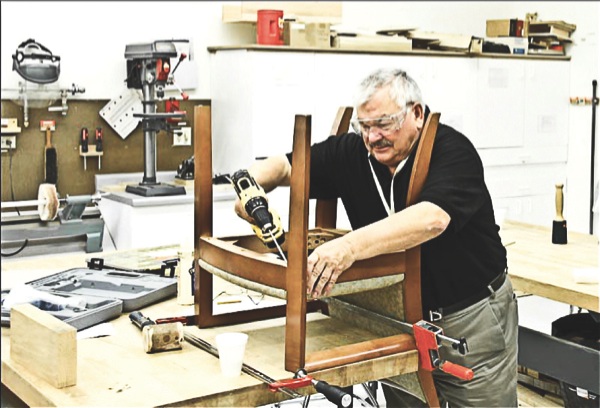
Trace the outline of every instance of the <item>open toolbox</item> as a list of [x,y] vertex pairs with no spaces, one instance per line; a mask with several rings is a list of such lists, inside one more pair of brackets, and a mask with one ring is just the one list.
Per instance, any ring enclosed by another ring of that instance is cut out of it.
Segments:
[[[43,303],[37,302],[36,306],[80,330],[114,318],[125,312],[129,312],[168,298],[175,296],[177,292],[177,281],[174,275],[170,276],[148,272],[127,271],[112,269],[98,269],[92,264],[88,263],[88,268],[74,268],[26,283],[35,290],[66,298],[83,298],[84,307],[63,307],[59,310],[55,307],[48,307]],[[10,310],[4,307],[4,302],[11,290],[2,290],[1,325],[10,326]]]

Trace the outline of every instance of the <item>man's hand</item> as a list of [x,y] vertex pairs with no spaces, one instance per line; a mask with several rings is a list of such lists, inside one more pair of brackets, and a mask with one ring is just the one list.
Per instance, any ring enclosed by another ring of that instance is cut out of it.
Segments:
[[334,285],[341,274],[346,270],[351,267],[356,259],[349,243],[342,237],[327,242],[316,248],[308,258],[307,267],[307,293],[314,298],[329,295]]

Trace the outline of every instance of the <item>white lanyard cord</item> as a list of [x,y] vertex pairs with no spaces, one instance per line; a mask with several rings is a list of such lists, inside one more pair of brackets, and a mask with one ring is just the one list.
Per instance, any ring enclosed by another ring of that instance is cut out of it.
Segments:
[[394,192],[394,180],[399,171],[403,168],[407,161],[408,157],[399,163],[393,175],[390,187],[390,200],[391,208],[388,204],[383,193],[381,186],[373,168],[370,158],[371,154],[369,152],[368,157],[368,162],[379,194],[382,202],[389,216],[395,213]]

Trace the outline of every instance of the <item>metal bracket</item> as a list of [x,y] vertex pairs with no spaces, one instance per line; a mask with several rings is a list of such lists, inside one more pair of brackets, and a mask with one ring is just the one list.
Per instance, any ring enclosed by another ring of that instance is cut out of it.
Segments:
[[143,112],[142,100],[138,91],[134,89],[125,89],[120,95],[108,102],[99,112],[103,118],[122,139],[128,137],[131,132],[133,132],[140,122],[139,118],[133,116]]

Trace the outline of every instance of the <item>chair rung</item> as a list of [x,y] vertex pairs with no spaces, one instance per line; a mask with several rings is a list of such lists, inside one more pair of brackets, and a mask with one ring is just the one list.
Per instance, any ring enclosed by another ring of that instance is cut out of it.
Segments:
[[416,345],[413,336],[406,334],[400,334],[392,336],[370,340],[358,343],[336,347],[321,351],[313,352],[307,355],[305,367],[308,372],[312,372],[353,363],[366,360],[414,350],[416,351]]

